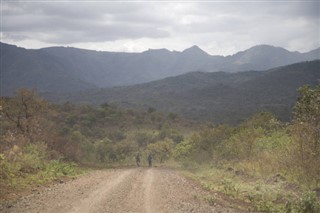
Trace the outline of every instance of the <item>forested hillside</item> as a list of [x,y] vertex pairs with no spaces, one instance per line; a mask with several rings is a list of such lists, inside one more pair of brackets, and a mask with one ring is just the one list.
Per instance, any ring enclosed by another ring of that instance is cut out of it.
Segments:
[[282,48],[265,45],[255,46],[249,49],[230,56],[213,56],[208,54],[195,45],[181,52],[164,49],[160,49],[150,50],[140,53],[103,52],[66,47],[54,47],[38,49],[26,49],[4,43],[0,43],[1,53],[1,77],[2,81],[1,90],[1,95],[12,95],[16,89],[23,88],[36,89],[40,92],[68,92],[81,91],[89,89],[128,85],[132,85],[157,80],[190,72],[199,71],[214,72],[218,71],[233,72],[253,70],[264,70],[280,66],[308,60],[312,60],[320,58],[318,49],[305,53],[291,52]]
[[191,119],[212,121],[216,124],[225,123],[239,123],[256,112],[263,111],[270,111],[274,113],[282,120],[290,121],[292,108],[296,100],[297,94],[296,90],[300,87],[306,84],[315,85],[319,84],[320,74],[319,70],[320,64],[320,60],[294,64],[273,69],[262,72],[255,71],[235,73],[216,72],[216,73],[195,72],[148,83],[126,87],[117,87],[110,89],[100,89],[65,95],[44,94],[52,101],[62,103],[68,101],[75,103],[99,104],[106,103],[112,103],[123,107],[138,108],[143,109],[154,108],[162,112],[168,113],[172,112]]
[[273,114],[266,112],[256,114],[236,126],[222,125],[216,126],[206,123],[201,124],[182,119],[176,114],[163,114],[150,107],[146,112],[118,108],[107,104],[99,106],[78,106],[67,103],[63,105],[50,105],[33,91],[21,90],[15,98],[1,98],[1,130],[0,159],[1,166],[0,175],[1,197],[6,197],[13,191],[55,180],[65,176],[73,176],[81,173],[77,164],[103,167],[124,165],[129,166],[135,165],[135,155],[140,154],[143,167],[147,162],[147,156],[152,154],[155,166],[165,165],[186,169],[187,174],[212,194],[205,200],[214,206],[216,192],[222,193],[239,203],[239,199],[246,210],[273,212],[295,211],[302,212],[306,208],[311,208],[318,212],[320,205],[316,198],[320,181],[319,158],[319,121],[320,115],[319,108],[320,86],[315,87],[306,86],[298,90],[300,94],[294,108],[294,119],[289,123],[280,122]]

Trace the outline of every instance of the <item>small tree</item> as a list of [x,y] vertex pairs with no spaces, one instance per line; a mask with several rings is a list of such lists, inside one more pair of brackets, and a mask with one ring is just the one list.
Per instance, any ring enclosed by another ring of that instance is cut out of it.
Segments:
[[174,145],[173,141],[169,139],[165,139],[164,141],[159,141],[148,145],[147,148],[153,155],[159,159],[160,163],[162,163],[170,157],[173,151],[173,145]]
[[294,108],[294,116],[296,121],[301,122],[308,122],[316,126],[320,126],[320,83],[316,88],[312,89],[309,85],[307,85],[298,89],[300,95],[297,100],[297,102]]
[[[305,86],[299,89],[300,96],[299,96],[296,104],[294,108],[294,117],[297,125],[304,126],[308,126],[310,135],[308,137],[312,137],[311,141],[308,141],[311,149],[314,153],[312,154],[315,156],[320,156],[320,85],[313,89],[309,86]],[[304,137],[303,135],[300,136]]]
[[300,96],[298,97],[297,102],[294,108],[294,124],[292,130],[296,143],[296,151],[294,155],[295,159],[299,158],[298,164],[301,170],[301,174],[310,181],[314,181],[318,184],[320,181],[320,119],[320,85],[319,85],[313,89],[309,86],[305,86],[299,89]]
[[15,133],[21,134],[27,138],[28,138],[30,142],[33,142],[35,137],[41,134],[44,125],[45,119],[41,118],[43,114],[48,111],[48,105],[46,101],[38,96],[35,90],[21,89],[17,91],[17,96],[13,98],[1,98],[0,104],[1,108],[1,118],[5,119],[15,127]]
[[106,138],[103,138],[105,139],[96,142],[95,144],[95,148],[96,156],[99,162],[105,162],[107,160],[111,153],[109,152],[113,151],[111,147],[112,145],[112,141],[110,139]]
[[258,139],[263,137],[264,133],[262,128],[244,128],[240,130],[235,134],[228,140],[227,145],[228,148],[226,149],[229,156],[224,156],[228,158],[232,158],[234,157],[239,160],[250,160],[256,153],[257,149],[257,145]]

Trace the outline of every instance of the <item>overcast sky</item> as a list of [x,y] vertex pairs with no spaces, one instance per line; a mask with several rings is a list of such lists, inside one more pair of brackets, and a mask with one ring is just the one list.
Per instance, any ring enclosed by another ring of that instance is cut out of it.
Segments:
[[228,55],[259,44],[267,44],[284,47],[289,50],[304,52],[320,47],[320,1],[228,1],[169,1],[163,2],[137,1],[133,2],[127,1],[83,1],[79,2],[69,1],[10,1],[3,0],[1,6],[1,42],[13,44],[27,48],[37,48],[51,46],[70,46],[89,49],[108,51],[140,52],[149,49],[165,48],[180,51],[193,45],[197,45],[207,52],[213,55]]

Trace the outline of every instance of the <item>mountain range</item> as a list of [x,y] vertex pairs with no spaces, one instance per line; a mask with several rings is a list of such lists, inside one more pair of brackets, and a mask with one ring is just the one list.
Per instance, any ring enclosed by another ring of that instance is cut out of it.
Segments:
[[1,63],[1,96],[12,95],[16,89],[23,87],[26,88],[35,88],[41,92],[69,92],[86,91],[84,90],[120,86],[126,86],[158,80],[171,76],[175,76],[195,71],[214,72],[222,71],[230,73],[252,70],[266,70],[276,67],[309,60],[320,59],[320,48],[314,50],[306,53],[292,52],[282,48],[265,45],[255,46],[249,49],[230,56],[213,56],[208,54],[197,46],[193,46],[181,52],[164,49],[158,49],[150,50],[140,53],[107,52],[103,52],[66,47],[53,47],[38,49],[26,49],[4,43],[0,43],[1,53],[0,57]]
[[308,84],[312,86],[316,85],[320,83],[320,59],[308,62],[303,62],[280,67],[264,71],[252,71],[232,73],[220,72],[193,72],[173,77],[169,77],[161,80],[130,86],[126,86],[102,89],[96,89],[75,93],[65,94],[44,94],[49,100],[62,103],[68,101],[75,103],[88,104],[100,104],[107,103],[130,108],[155,108],[156,110],[168,113],[173,112],[192,119],[212,121],[217,124],[222,123],[239,123],[254,113],[260,111],[271,111],[281,119],[286,121],[290,119],[292,109],[296,100],[298,94],[297,89],[302,86]]

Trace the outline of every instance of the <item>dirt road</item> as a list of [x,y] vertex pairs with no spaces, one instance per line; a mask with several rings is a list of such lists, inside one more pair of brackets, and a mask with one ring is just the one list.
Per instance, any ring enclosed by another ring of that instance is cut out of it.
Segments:
[[65,213],[77,213],[102,212],[106,213],[110,212],[115,213],[129,212],[150,213],[161,213],[168,212],[172,213],[185,212],[235,212],[229,209],[216,205],[212,206],[204,199],[209,195],[193,183],[184,178],[174,171],[165,169],[147,168],[136,168],[134,169],[121,169],[99,170],[91,172],[74,180],[61,183],[36,191],[32,194],[21,198],[12,206],[0,209],[3,212],[17,212]]

